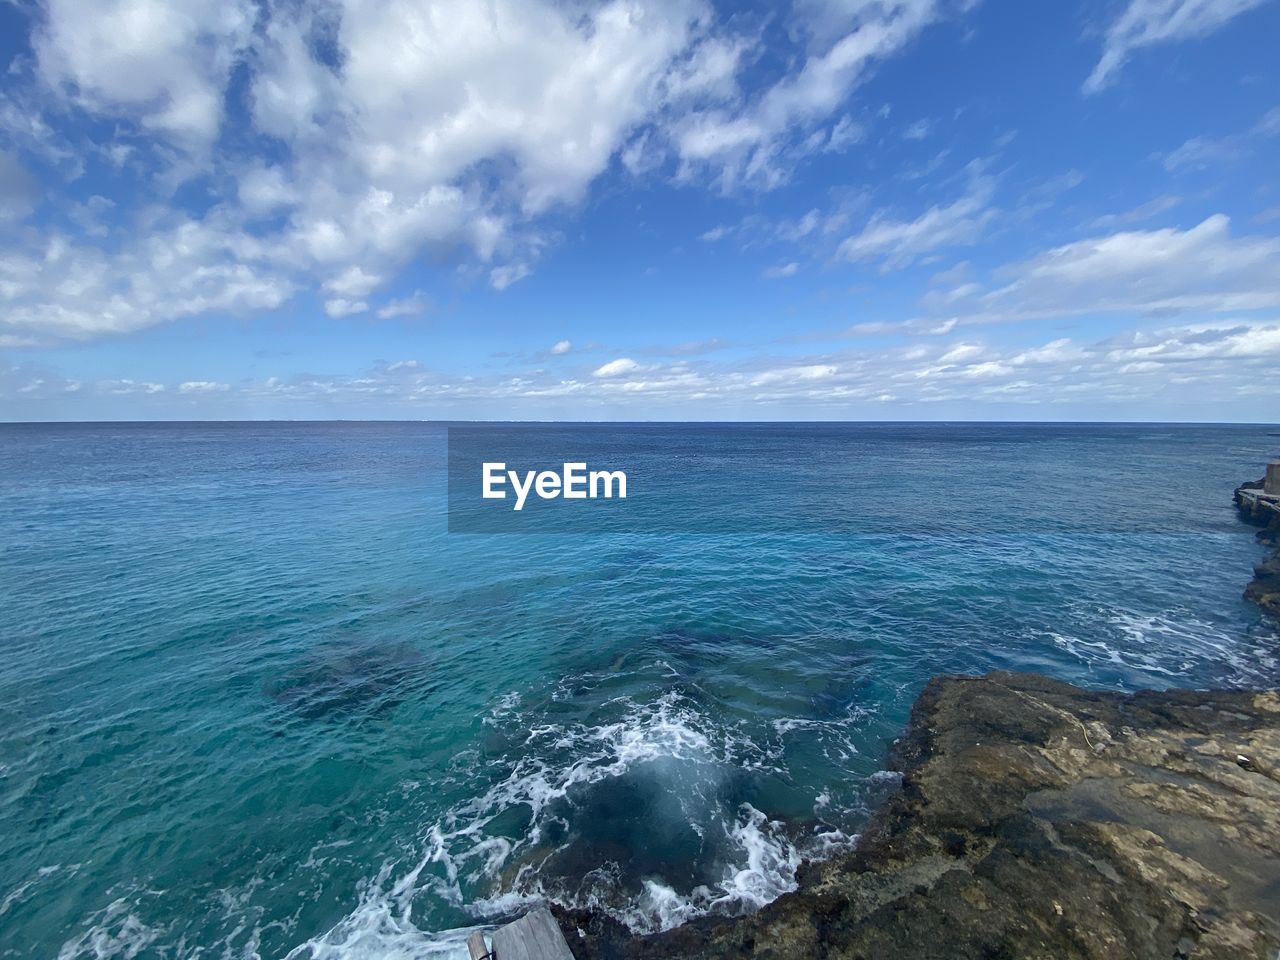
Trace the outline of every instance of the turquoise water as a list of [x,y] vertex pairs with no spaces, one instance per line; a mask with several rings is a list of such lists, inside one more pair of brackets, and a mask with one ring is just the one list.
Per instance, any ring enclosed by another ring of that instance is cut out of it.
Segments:
[[[797,862],[847,846],[871,806],[894,786],[883,756],[925,680],[934,673],[1026,668],[1105,689],[1276,683],[1280,638],[1239,595],[1261,550],[1231,510],[1230,492],[1280,446],[1272,427],[1030,426],[617,427],[592,435],[616,460],[707,457],[727,445],[750,454],[750,477],[729,476],[756,516],[734,528],[733,497],[724,499],[724,533],[691,533],[674,484],[669,525],[657,514],[651,534],[468,535],[446,533],[445,427],[425,424],[0,425],[0,958],[401,958],[455,955],[468,927],[491,923],[539,897],[598,906],[643,931],[706,912],[750,910],[791,887]],[[759,533],[762,512],[812,521]]]

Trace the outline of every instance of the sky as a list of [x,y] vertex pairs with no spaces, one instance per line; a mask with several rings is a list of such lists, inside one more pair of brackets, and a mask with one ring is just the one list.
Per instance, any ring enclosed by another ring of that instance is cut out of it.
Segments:
[[0,420],[202,419],[1129,420],[1280,422],[1280,2],[1274,0],[804,0],[732,4],[690,0],[220,0],[0,0]]

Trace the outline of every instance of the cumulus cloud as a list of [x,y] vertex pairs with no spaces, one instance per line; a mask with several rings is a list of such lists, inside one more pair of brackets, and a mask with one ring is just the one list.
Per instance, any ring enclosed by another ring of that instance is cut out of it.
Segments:
[[212,4],[194,0],[101,0],[88,7],[73,0],[47,0],[45,22],[33,39],[39,75],[45,84],[63,94],[73,105],[99,116],[126,120],[185,149],[206,150],[217,136],[223,118],[225,92],[232,70],[250,42],[256,17],[256,5],[248,0],[231,0]]
[[[193,224],[211,258],[177,255],[169,265],[154,249],[167,243],[162,218],[136,209],[131,241],[77,249],[68,266],[46,265],[36,248],[6,277],[4,324],[51,338],[121,332],[207,310],[273,308],[297,288],[320,286],[331,317],[361,311],[382,284],[424,249],[434,257],[479,261],[494,288],[502,289],[530,274],[544,243],[535,222],[548,208],[577,202],[638,126],[675,100],[727,94],[742,44],[709,35],[709,10],[698,0],[615,0],[575,10],[546,0],[502,0],[482,5],[456,0],[433,4],[348,0],[306,8],[238,0],[212,5],[183,0],[109,0],[91,5],[49,0],[32,41],[36,58],[20,116],[6,128],[80,111],[92,117],[112,141],[92,145],[139,157],[134,172],[162,193],[225,164],[237,175],[233,191]],[[243,66],[252,135],[221,142],[235,70]],[[262,256],[218,255],[257,241],[272,248]],[[242,153],[254,136],[271,138],[271,148]],[[103,317],[84,310],[93,295],[107,302]],[[76,243],[45,235],[33,247]],[[123,274],[129,279],[116,287],[107,278]],[[46,126],[31,138],[53,139]]]
[[1130,0],[1127,7],[1106,31],[1101,57],[1084,84],[1085,93],[1096,93],[1113,83],[1132,52],[1143,47],[1206,36],[1240,15],[1261,5],[1266,0]]
[[369,273],[357,265],[350,267],[323,283],[323,290],[344,297],[365,297],[376,289],[382,282],[382,277]]
[[199,221],[166,213],[153,213],[149,219],[153,231],[139,239],[120,240],[113,250],[75,240],[57,231],[14,246],[0,262],[0,324],[13,334],[41,338],[83,339],[99,335],[126,333],[162,322],[214,312],[247,313],[280,307],[294,291],[293,281],[273,263],[274,252],[257,238],[228,229],[216,214]]
[[563,355],[569,353],[572,349],[573,343],[569,340],[565,339],[557,342],[551,347],[550,352],[553,355]]
[[324,311],[330,317],[336,319],[367,312],[369,307],[366,302],[353,300],[345,298],[335,298],[324,301]]
[[[765,187],[780,183],[803,155],[849,147],[863,136],[847,101],[871,69],[902,50],[929,25],[971,4],[957,0],[796,0],[787,63],[751,89],[743,87],[743,64],[761,55],[761,26],[749,17],[721,18],[706,0],[611,0],[568,6],[549,0],[439,0],[340,0],[309,6],[236,0],[211,5],[190,0],[46,0],[32,38],[33,58],[14,63],[0,122],[13,141],[69,169],[85,154],[106,158],[131,184],[108,229],[67,238],[46,225],[30,232],[0,287],[0,335],[9,343],[118,334],[205,312],[249,312],[276,308],[299,290],[317,291],[330,317],[367,311],[399,315],[391,304],[376,308],[377,294],[414,260],[454,266],[502,291],[531,274],[554,237],[543,225],[548,213],[579,203],[616,158],[634,173]],[[192,180],[211,193],[199,213],[165,211],[176,189]],[[31,211],[20,190],[0,195],[0,214],[24,217]],[[165,254],[179,230],[190,237]],[[9,163],[0,179],[19,181]]]

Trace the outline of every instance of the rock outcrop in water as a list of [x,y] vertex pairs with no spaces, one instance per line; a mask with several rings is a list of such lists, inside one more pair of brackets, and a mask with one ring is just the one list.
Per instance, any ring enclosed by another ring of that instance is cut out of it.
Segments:
[[1280,618],[1280,463],[1269,465],[1267,479],[1244,484],[1235,491],[1234,500],[1241,517],[1247,522],[1262,528],[1258,534],[1259,541],[1277,548],[1268,557],[1255,567],[1253,579],[1246,588],[1245,597],[1255,602],[1265,611]]
[[705,918],[655,936],[635,937],[598,914],[559,912],[561,927],[579,960],[758,957],[778,960],[823,957],[913,960],[983,958],[1191,958],[1275,960],[1280,944],[1280,699],[1276,692],[1091,692],[1035,675],[1000,672],[977,678],[942,677],[932,680],[916,703],[906,732],[894,747],[891,764],[903,774],[902,790],[871,820],[853,853],[802,867],[798,888],[748,918]]

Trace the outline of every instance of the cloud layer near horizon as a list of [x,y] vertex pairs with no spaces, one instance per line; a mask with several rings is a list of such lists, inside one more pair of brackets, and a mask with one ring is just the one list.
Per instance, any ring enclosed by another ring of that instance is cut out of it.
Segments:
[[[599,403],[636,395],[671,403],[929,401],[964,383],[971,398],[1060,395],[1062,367],[1030,361],[1048,351],[1101,397],[1122,397],[1113,378],[1160,368],[1221,385],[1235,361],[1237,391],[1249,392],[1250,363],[1274,348],[1274,312],[1280,310],[1280,241],[1266,225],[1202,205],[1193,218],[1176,181],[1274,150],[1280,125],[1275,107],[1232,131],[1178,138],[1149,155],[1170,187],[1099,212],[1031,248],[1001,249],[998,239],[1068,199],[1084,178],[1076,169],[1026,174],[1008,154],[1012,129],[964,155],[943,141],[947,115],[895,117],[888,103],[862,95],[878,73],[948,26],[955,44],[974,26],[980,0],[794,0],[780,17],[763,8],[728,11],[707,0],[496,0],[482,5],[459,0],[231,0],[214,6],[189,0],[45,0],[29,8],[28,48],[10,62],[0,117],[0,348],[8,351],[3,386],[14,399],[82,395],[231,399],[384,395],[393,401],[573,397]],[[845,270],[893,279],[926,271],[908,304],[828,330],[792,326],[736,344],[737,330],[698,331],[690,342],[644,354],[633,344],[553,329],[514,378],[403,359],[361,375],[230,377],[65,377],[21,353],[133,337],[196,318],[269,317],[311,302],[312,323],[408,320],[432,312],[436,291],[416,279],[443,272],[476,290],[506,291],[546,267],[603,182],[737,199],[749,210],[804,178],[807,169],[885,150],[888,141],[910,144],[921,162],[889,167],[878,184],[830,181],[791,217],[759,213],[698,227],[687,239],[703,249],[762,252],[749,277],[779,291]],[[1266,0],[1115,0],[1074,38],[1095,67],[1070,81],[1073,98],[1095,105],[1162,48],[1207,37],[1263,6]],[[1147,354],[1123,358],[1104,336],[1003,337],[984,330],[1061,318],[1113,324]],[[798,356],[796,341],[837,342],[837,346]]]

